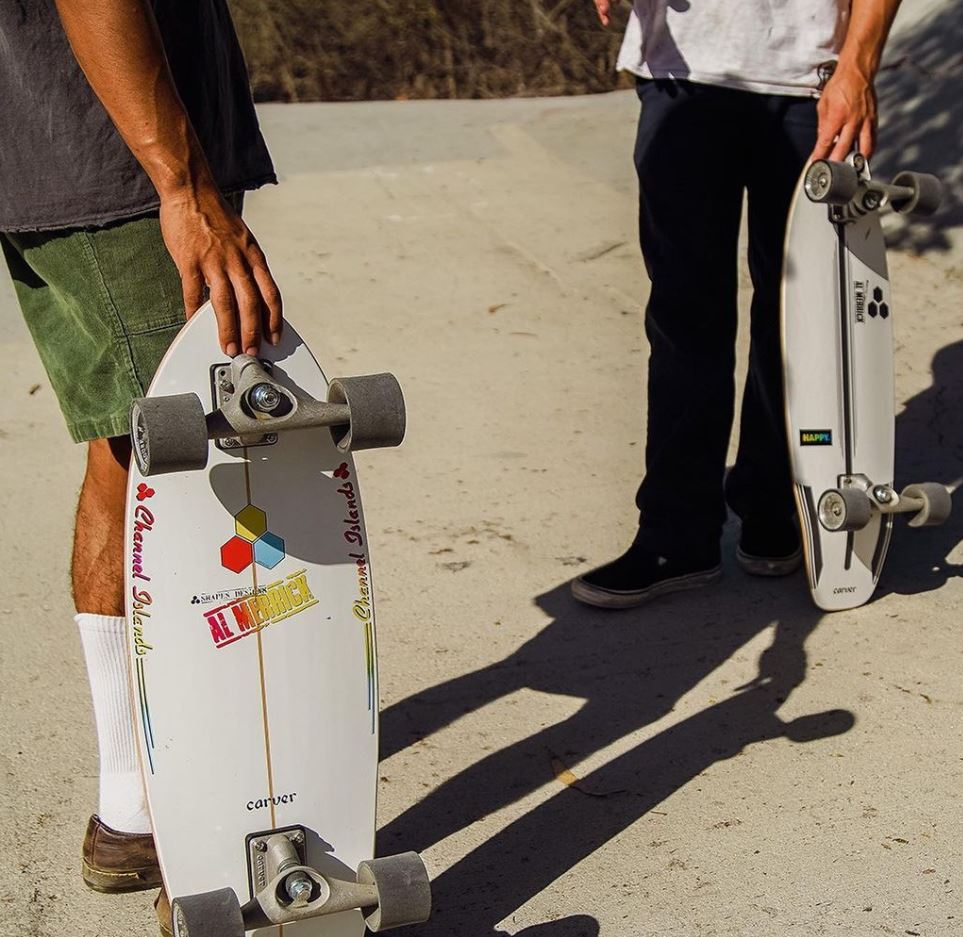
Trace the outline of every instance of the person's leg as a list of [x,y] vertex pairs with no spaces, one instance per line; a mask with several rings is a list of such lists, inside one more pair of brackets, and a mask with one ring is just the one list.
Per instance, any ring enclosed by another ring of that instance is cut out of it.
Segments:
[[124,516],[129,462],[131,451],[129,439],[124,436],[110,439],[95,439],[88,444],[87,465],[78,503],[73,549],[71,580],[75,607],[78,612],[107,616],[123,616],[125,612],[123,589]]
[[609,607],[632,605],[658,594],[705,583],[718,575],[719,540],[726,513],[722,484],[734,403],[734,347],[737,324],[737,247],[744,184],[747,123],[745,93],[681,82],[640,82],[642,106],[635,152],[640,188],[640,243],[652,287],[644,321],[650,346],[645,477],[639,489],[640,530],[632,549],[613,563],[578,578],[572,592],[582,601]]
[[749,268],[753,284],[750,359],[742,407],[738,456],[726,484],[727,501],[744,522],[738,560],[747,571],[763,575],[789,574],[800,564],[801,552],[795,523],[784,408],[780,336],[780,297],[785,231],[789,207],[800,175],[815,142],[817,129],[816,100],[781,96],[759,96],[756,101],[758,135],[754,139],[748,173]]
[[72,583],[78,627],[86,660],[97,730],[100,761],[99,808],[88,824],[83,853],[83,872],[86,883],[97,890],[118,891],[154,887],[160,882],[133,730],[123,589],[124,516],[129,448],[125,435],[130,399],[143,393],[161,357],[184,321],[179,279],[163,245],[156,217],[147,217],[97,230],[2,236],[3,248],[21,305],[74,441],[88,441],[87,468],[78,505],[72,568]]

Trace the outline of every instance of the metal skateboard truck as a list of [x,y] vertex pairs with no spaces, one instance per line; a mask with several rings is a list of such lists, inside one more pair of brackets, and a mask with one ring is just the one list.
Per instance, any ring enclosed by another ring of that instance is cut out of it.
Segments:
[[874,510],[882,514],[910,513],[915,514],[908,522],[911,527],[936,526],[945,522],[952,510],[952,499],[947,489],[939,483],[923,483],[908,485],[899,494],[891,485],[875,485],[865,475],[841,476],[837,488],[824,491],[818,501],[817,510],[820,524],[828,531],[858,531],[868,524]]
[[242,907],[234,890],[227,888],[174,899],[172,909],[174,937],[243,937],[245,931],[358,909],[364,913],[366,926],[373,932],[427,921],[431,906],[430,884],[425,866],[417,853],[411,852],[361,862],[354,881],[321,872],[304,862],[305,831],[298,827],[248,837],[249,865],[253,898]]
[[861,154],[853,153],[845,163],[817,159],[807,170],[804,182],[805,191],[811,201],[833,206],[833,221],[839,223],[853,221],[888,204],[898,213],[919,216],[932,215],[939,208],[943,198],[943,186],[939,178],[931,174],[906,171],[899,172],[889,184],[869,178],[866,160]]
[[295,386],[283,385],[263,363],[250,355],[238,355],[227,364],[212,367],[214,410],[206,415],[200,398],[194,393],[135,399],[131,409],[131,435],[135,459],[143,476],[205,468],[211,439],[224,449],[275,444],[278,432],[315,427],[328,427],[338,449],[345,451],[398,446],[403,440],[406,425],[404,399],[396,377],[387,373],[331,380],[326,401],[320,401]]

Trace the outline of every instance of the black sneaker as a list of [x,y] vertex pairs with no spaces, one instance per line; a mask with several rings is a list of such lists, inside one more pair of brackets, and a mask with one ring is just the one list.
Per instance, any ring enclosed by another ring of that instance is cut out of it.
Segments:
[[721,577],[718,547],[701,554],[671,559],[634,544],[628,551],[615,560],[574,579],[571,584],[572,597],[585,604],[605,609],[623,609],[637,606],[663,595],[705,586]]
[[786,576],[798,569],[802,559],[802,551],[798,529],[793,519],[778,521],[767,519],[763,521],[743,520],[741,535],[736,554],[739,565],[750,575],[770,577]]

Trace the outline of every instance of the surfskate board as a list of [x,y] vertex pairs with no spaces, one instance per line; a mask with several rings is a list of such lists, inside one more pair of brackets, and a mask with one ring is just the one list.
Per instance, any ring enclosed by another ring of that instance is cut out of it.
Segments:
[[378,698],[374,599],[370,556],[352,450],[400,444],[405,420],[401,391],[391,374],[328,382],[311,352],[289,322],[277,348],[265,343],[258,357],[227,358],[219,349],[215,317],[209,303],[190,320],[167,352],[145,398],[135,401],[130,414],[133,449],[127,508],[127,620],[138,739],[159,861],[178,937],[242,937],[247,930],[269,937],[349,937],[427,919],[430,907],[429,877],[416,853],[373,860],[378,754]]
[[894,316],[880,212],[888,205],[900,213],[928,215],[939,207],[942,188],[935,176],[902,171],[887,185],[872,179],[865,158],[855,153],[845,162],[816,161],[805,171],[796,190],[787,227],[782,290],[782,333],[787,427],[792,471],[809,587],[816,606],[829,611],[861,606],[872,597],[889,550],[895,513],[911,512],[910,526],[941,524],[951,512],[950,495],[943,485],[925,483],[907,486],[898,494],[894,486],[895,453]]

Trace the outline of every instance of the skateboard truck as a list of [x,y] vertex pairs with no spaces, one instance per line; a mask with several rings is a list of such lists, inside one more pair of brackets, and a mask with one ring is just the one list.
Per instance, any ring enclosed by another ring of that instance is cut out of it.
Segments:
[[833,222],[848,223],[889,203],[897,213],[919,216],[930,216],[939,208],[943,197],[943,185],[937,177],[930,174],[905,171],[898,173],[889,184],[871,178],[866,160],[860,153],[853,153],[843,162],[820,160],[813,162],[807,171],[804,180],[804,190],[811,201],[830,205]]
[[232,888],[176,898],[172,903],[173,937],[243,937],[245,931],[353,910],[361,910],[371,932],[427,921],[431,908],[430,882],[423,862],[417,853],[411,852],[361,862],[354,880],[323,873],[305,862],[305,830],[299,827],[248,837],[248,844],[253,898],[242,906]]
[[817,512],[821,525],[828,531],[857,531],[868,525],[875,511],[881,514],[914,513],[908,524],[914,527],[940,525],[949,517],[952,507],[951,495],[944,485],[936,483],[923,483],[908,485],[899,493],[890,485],[873,483],[864,475],[851,475],[838,478],[838,487],[823,492],[818,501]]
[[230,363],[212,368],[215,409],[207,415],[197,394],[184,394],[139,398],[132,403],[130,421],[133,452],[142,476],[206,468],[210,439],[225,449],[275,444],[280,432],[307,428],[328,427],[335,445],[343,452],[397,446],[403,440],[406,422],[403,394],[395,376],[385,373],[331,380],[326,401],[319,401],[291,383],[281,383],[263,362],[253,356],[237,355]]

